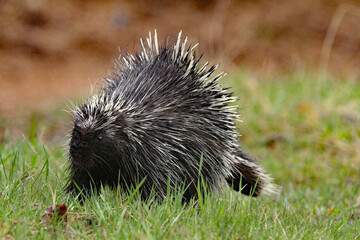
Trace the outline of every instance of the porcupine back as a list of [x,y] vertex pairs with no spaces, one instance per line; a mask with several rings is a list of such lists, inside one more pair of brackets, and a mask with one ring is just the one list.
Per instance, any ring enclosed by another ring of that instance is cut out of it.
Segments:
[[133,185],[146,178],[140,190],[143,197],[147,198],[153,188],[158,196],[166,196],[168,183],[172,188],[185,186],[184,199],[188,200],[197,194],[196,188],[200,174],[211,189],[216,190],[227,184],[247,195],[252,194],[256,196],[262,193],[269,193],[274,189],[270,182],[270,178],[263,172],[262,168],[240,150],[237,133],[234,121],[238,118],[234,108],[228,105],[236,99],[216,82],[223,74],[210,78],[216,67],[198,66],[200,58],[195,56],[194,47],[187,45],[187,38],[181,42],[181,31],[175,43],[167,43],[159,48],[155,31],[154,42],[151,35],[147,38],[147,47],[141,39],[142,52],[134,56],[127,53],[118,60],[114,73],[105,82],[100,92],[94,95],[83,105],[75,111],[74,130],[80,128],[78,136],[73,134],[73,138],[81,139],[88,135],[96,135],[101,131],[101,138],[109,140],[93,144],[92,151],[87,153],[89,159],[96,159],[84,164],[78,164],[75,156],[83,154],[76,147],[82,140],[75,141],[72,155],[70,145],[70,155],[72,159],[71,170],[74,176],[67,190],[73,190],[74,183],[84,189],[102,184],[117,185],[118,181],[124,188]]

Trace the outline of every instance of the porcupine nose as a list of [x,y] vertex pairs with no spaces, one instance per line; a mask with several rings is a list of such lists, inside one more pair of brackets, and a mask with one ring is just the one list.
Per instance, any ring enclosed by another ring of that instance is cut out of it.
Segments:
[[70,144],[70,154],[76,159],[80,159],[83,155],[87,153],[88,147],[87,141],[85,141],[84,136],[78,134],[74,134]]
[[79,149],[83,149],[87,147],[88,146],[87,142],[82,139],[74,139],[72,143],[72,147]]
[[87,162],[89,152],[88,145],[86,142],[87,141],[83,141],[80,139],[73,139],[73,140],[70,145],[70,154],[72,161],[73,162],[77,164],[83,165],[86,161]]
[[87,147],[87,142],[85,138],[86,138],[85,134],[81,131],[79,129],[75,128],[73,131],[73,135],[71,143],[71,146],[78,149],[81,148],[81,149]]

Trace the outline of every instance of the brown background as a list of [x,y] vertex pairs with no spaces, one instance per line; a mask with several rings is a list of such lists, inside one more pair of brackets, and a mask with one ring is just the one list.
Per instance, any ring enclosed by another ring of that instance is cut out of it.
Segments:
[[119,56],[118,46],[122,49],[132,51],[139,48],[138,37],[144,37],[156,28],[160,39],[170,36],[176,36],[180,29],[193,42],[200,42],[198,52],[205,52],[205,58],[210,59],[213,64],[220,62],[223,70],[233,72],[239,67],[250,71],[260,78],[301,71],[319,72],[321,58],[326,56],[322,49],[331,20],[338,20],[340,24],[336,32],[333,46],[324,50],[331,50],[328,71],[330,76],[359,78],[360,50],[360,1],[305,0],[301,1],[290,0],[196,1],[121,1],[99,0],[85,1],[55,0],[51,1],[39,0],[20,1],[16,0],[0,0],[0,119],[10,119],[20,112],[27,112],[37,109],[51,108],[56,104],[78,96],[86,96],[90,90],[90,85],[107,75],[113,64],[112,60]]

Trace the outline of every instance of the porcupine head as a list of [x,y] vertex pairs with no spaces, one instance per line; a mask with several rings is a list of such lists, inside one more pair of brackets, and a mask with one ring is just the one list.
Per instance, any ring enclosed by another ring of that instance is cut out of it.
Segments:
[[143,181],[140,190],[142,197],[147,198],[153,190],[157,196],[166,197],[169,183],[171,188],[181,187],[185,189],[183,198],[188,200],[196,196],[198,192],[196,188],[200,175],[208,187],[216,190],[228,185],[237,191],[254,196],[273,192],[275,188],[261,166],[240,150],[235,123],[238,117],[235,108],[228,105],[236,99],[216,82],[223,74],[211,77],[216,67],[198,66],[200,58],[196,57],[192,46],[187,44],[187,38],[181,41],[181,31],[176,42],[167,41],[163,46],[158,46],[156,31],[154,37],[148,36],[146,46],[141,39],[142,52],[135,55],[125,54],[121,56],[116,64],[114,73],[105,80],[101,89],[90,97],[86,102],[75,109],[69,149],[70,170],[71,176],[67,191],[76,193],[80,191],[88,193],[102,185],[119,186],[123,189],[127,189]]

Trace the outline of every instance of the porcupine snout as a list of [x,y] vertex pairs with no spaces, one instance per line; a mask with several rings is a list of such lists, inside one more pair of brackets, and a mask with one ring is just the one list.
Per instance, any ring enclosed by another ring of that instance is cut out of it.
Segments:
[[72,137],[70,143],[70,147],[69,151],[70,155],[70,159],[73,164],[84,167],[86,166],[93,165],[92,160],[90,156],[92,151],[90,146],[92,145],[91,142],[91,138],[90,134],[76,126],[73,131],[72,133]]

